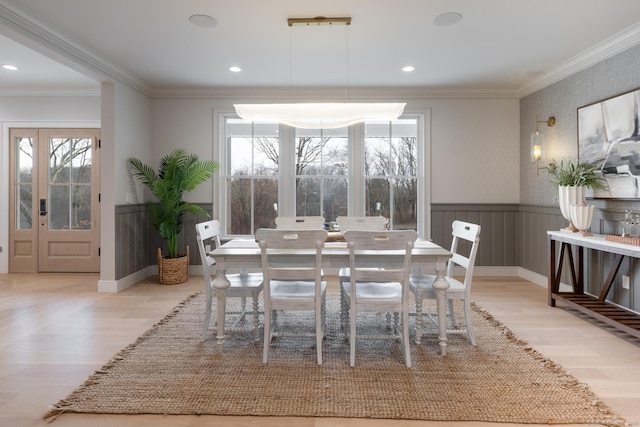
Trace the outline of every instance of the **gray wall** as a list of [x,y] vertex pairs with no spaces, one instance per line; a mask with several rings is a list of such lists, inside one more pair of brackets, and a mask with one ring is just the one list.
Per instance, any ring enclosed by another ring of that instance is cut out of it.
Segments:
[[[543,121],[549,116],[556,116],[556,124],[552,129],[541,123],[540,129],[545,135],[545,160],[571,158],[576,158],[578,154],[577,129],[577,108],[639,88],[640,86],[640,44],[520,100],[520,189],[519,266],[546,276],[546,231],[566,227],[566,222],[559,213],[555,188],[550,185],[549,177],[543,170],[536,176],[536,166],[530,161],[530,135],[536,128],[536,115]],[[627,208],[640,213],[640,201],[604,199],[596,200],[591,199],[587,202],[596,206],[592,228],[593,233],[618,233],[618,223]],[[640,284],[640,262],[633,260],[625,260],[618,275],[618,280],[609,298],[624,306],[640,311],[640,290],[633,292]],[[591,261],[588,265],[590,293],[598,293],[605,278],[610,260],[608,256],[594,252],[588,255]],[[620,286],[620,275],[630,275],[632,282],[631,290],[623,290]]]
[[[115,207],[115,238],[116,252],[115,256],[116,266],[116,281],[153,265],[157,265],[157,248],[160,247],[166,254],[166,248],[157,232],[150,223],[147,211],[146,204],[128,204]],[[179,252],[188,244],[190,255],[190,265],[199,265],[200,261],[195,234],[195,223],[204,219],[197,219],[188,214],[183,224],[183,232],[179,235]],[[212,207],[210,203],[195,203],[211,215]]]

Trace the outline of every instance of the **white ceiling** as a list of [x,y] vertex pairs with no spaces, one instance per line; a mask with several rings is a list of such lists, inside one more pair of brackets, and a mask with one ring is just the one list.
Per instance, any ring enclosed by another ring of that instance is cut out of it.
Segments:
[[[21,68],[13,73],[0,68],[0,93],[97,88],[100,79],[118,78],[150,93],[213,88],[271,87],[352,88],[358,87],[419,88],[436,91],[480,92],[524,95],[640,42],[640,0],[332,0],[316,1],[294,0],[44,0],[0,0],[0,64],[11,63]],[[353,24],[345,26],[288,27],[287,18],[349,16]],[[434,17],[447,12],[458,12],[464,17],[458,24],[446,27],[433,25]],[[188,21],[192,14],[208,14],[218,21],[214,28],[198,28]],[[412,74],[400,71],[405,64],[416,67]],[[233,64],[243,68],[241,74],[228,71]]]

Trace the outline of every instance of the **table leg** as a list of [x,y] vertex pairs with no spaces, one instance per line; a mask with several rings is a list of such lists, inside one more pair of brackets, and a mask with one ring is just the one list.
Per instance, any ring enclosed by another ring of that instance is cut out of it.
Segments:
[[217,312],[216,316],[216,337],[218,343],[223,343],[225,336],[225,326],[226,304],[226,291],[230,284],[226,277],[226,269],[216,269],[216,277],[212,284],[215,289],[216,301],[216,308]]
[[436,279],[434,282],[433,287],[436,293],[437,310],[439,333],[439,343],[441,355],[446,357],[447,337],[447,315],[446,292],[450,285],[445,279],[445,272],[447,264],[447,260],[438,260],[436,263]]

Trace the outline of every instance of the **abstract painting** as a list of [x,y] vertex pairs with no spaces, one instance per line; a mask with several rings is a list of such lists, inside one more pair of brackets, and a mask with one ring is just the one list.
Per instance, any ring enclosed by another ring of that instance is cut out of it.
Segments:
[[578,149],[579,159],[584,162],[598,167],[607,181],[608,189],[594,191],[592,196],[596,198],[640,198],[640,136],[639,132],[640,112],[640,90],[636,90],[595,103],[578,108],[577,112],[578,120]]

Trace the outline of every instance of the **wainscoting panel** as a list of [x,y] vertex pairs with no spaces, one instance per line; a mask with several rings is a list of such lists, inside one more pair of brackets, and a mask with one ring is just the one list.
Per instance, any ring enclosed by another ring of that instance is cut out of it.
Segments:
[[[519,265],[524,268],[548,277],[548,261],[547,256],[548,244],[546,230],[559,230],[568,226],[568,221],[563,218],[558,207],[552,207],[525,205],[520,205],[519,242],[520,254]],[[634,259],[624,259],[613,286],[608,296],[608,300],[637,312],[640,308],[640,260]],[[599,294],[610,270],[613,260],[613,256],[599,251],[586,250],[586,287],[585,291],[593,295]],[[599,234],[613,234],[618,232],[619,221],[624,218],[624,209],[603,210],[596,208],[591,228],[592,232]],[[622,275],[629,275],[631,284],[629,291],[621,287]],[[599,200],[588,200],[588,203],[610,208],[614,202],[606,202]],[[569,269],[565,268],[561,281],[570,284]]]
[[[128,204],[115,207],[116,248],[115,261],[116,281],[151,266],[157,264],[157,248],[161,246],[163,253],[167,253],[160,237],[149,221],[146,204]],[[195,234],[195,228],[196,218],[188,214],[183,224],[183,230],[179,237],[179,248],[183,248],[185,242],[190,246],[190,265],[199,265],[200,261]],[[198,204],[211,215],[213,205],[209,204]],[[200,221],[205,219],[196,219]]]
[[[557,206],[546,206],[507,204],[432,204],[431,236],[434,242],[448,248],[451,244],[451,223],[457,219],[480,224],[482,228],[480,244],[476,262],[477,266],[518,266],[543,276],[548,276],[548,249],[547,230],[561,230],[568,225]],[[117,206],[115,210],[116,234],[116,281],[157,263],[156,254],[161,240],[149,222],[145,204]],[[623,260],[617,280],[609,296],[609,300],[628,308],[640,310],[640,260]],[[593,233],[617,233],[619,226],[619,221],[624,218],[624,210],[628,208],[640,213],[640,208],[626,205],[616,205],[612,202],[588,201],[597,205],[592,226]],[[598,294],[609,270],[612,260],[612,256],[594,251],[587,251],[587,290],[593,294]],[[180,237],[180,246],[185,242],[190,246],[190,265],[200,265],[195,236],[196,218],[188,216],[184,223],[183,232]],[[621,275],[630,276],[631,285],[629,290],[621,289]],[[205,211],[212,213],[211,204],[199,204]],[[566,273],[561,280],[566,283],[571,282]]]
[[[454,220],[460,220],[475,223],[481,225],[480,243],[476,260],[476,266],[518,266],[518,239],[517,235],[518,213],[518,205],[504,204],[489,205],[467,204],[432,204],[432,212],[431,235],[434,242],[447,248],[451,246],[451,225]],[[467,250],[470,245],[466,245]]]
[[145,268],[150,265],[154,264],[153,260],[156,253],[151,251],[152,241],[157,245],[159,238],[149,223],[147,215],[146,205],[142,204],[126,205],[116,206],[115,211],[115,229],[116,231],[115,242],[116,251],[115,256],[115,268],[116,280],[120,279]]

